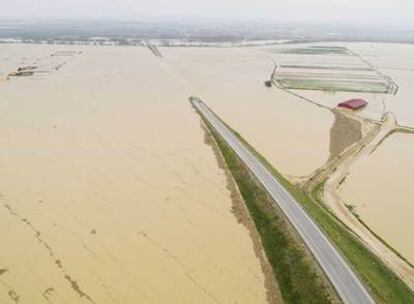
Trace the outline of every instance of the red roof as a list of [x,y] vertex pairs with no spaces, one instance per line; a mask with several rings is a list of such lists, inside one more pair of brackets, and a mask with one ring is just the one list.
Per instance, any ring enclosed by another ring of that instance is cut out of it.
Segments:
[[338,104],[338,107],[341,107],[350,109],[355,110],[363,107],[367,105],[369,103],[363,99],[350,99],[352,100],[345,101]]

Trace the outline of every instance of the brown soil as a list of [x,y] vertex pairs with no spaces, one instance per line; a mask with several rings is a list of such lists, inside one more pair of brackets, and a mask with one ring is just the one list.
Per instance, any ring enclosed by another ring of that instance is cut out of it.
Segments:
[[329,160],[333,159],[344,152],[347,149],[362,138],[361,122],[344,115],[341,113],[336,111],[334,112],[335,120],[330,132],[330,156]]

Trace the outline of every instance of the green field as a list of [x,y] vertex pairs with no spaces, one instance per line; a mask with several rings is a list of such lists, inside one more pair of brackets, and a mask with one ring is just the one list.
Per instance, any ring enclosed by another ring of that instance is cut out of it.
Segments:
[[389,85],[387,82],[381,81],[376,82],[372,81],[356,81],[337,79],[339,80],[327,79],[314,79],[295,77],[296,78],[290,77],[276,77],[276,82],[282,87],[286,89],[307,90],[315,90],[337,92],[335,91],[350,92],[379,93],[385,94],[389,92]]
[[307,65],[303,64],[281,64],[280,66],[281,68],[294,69],[298,69],[319,70],[335,70],[356,71],[360,71],[371,72],[375,71],[373,68],[367,67],[350,66],[330,65],[324,65],[318,64],[320,65],[311,64]]
[[352,57],[352,53],[346,47],[324,46],[310,46],[312,47],[297,48],[277,49],[272,51],[272,52],[282,54],[289,54],[310,55],[331,55],[329,54],[336,55],[351,55]]

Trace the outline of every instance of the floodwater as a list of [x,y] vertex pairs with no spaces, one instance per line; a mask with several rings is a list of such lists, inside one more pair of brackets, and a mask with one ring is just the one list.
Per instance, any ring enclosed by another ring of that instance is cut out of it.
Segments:
[[399,92],[394,96],[388,96],[386,99],[386,105],[387,111],[393,112],[396,116],[399,124],[406,126],[414,127],[414,88],[412,84],[413,82],[414,68],[414,45],[410,44],[380,44],[356,44],[355,49],[363,56],[379,69],[384,74],[391,77],[399,86]]
[[[156,58],[147,48],[19,45],[0,45],[0,232],[3,238],[0,253],[0,302],[61,303],[93,302],[98,303],[267,303],[266,278],[250,233],[233,214],[234,204],[226,184],[226,174],[219,167],[211,147],[206,144],[199,117],[191,108],[188,96],[200,96],[228,124],[237,131],[287,177],[307,176],[361,136],[358,126],[339,121],[334,125],[334,114],[284,91],[263,86],[273,70],[272,56],[267,48],[160,48],[164,58]],[[383,238],[413,262],[414,252],[410,239],[413,191],[409,186],[414,176],[414,135],[393,134],[371,155],[358,161],[343,185],[342,195],[347,203],[356,205],[361,218]],[[410,83],[414,69],[413,46],[372,44],[344,44],[359,52],[400,85],[400,93],[392,98],[377,94],[357,95],[371,102],[359,115],[379,119],[385,110],[394,111],[399,123],[413,126],[414,108]],[[334,94],[306,91],[306,96],[333,108],[337,102],[356,96],[352,93]],[[6,79],[7,75],[22,65],[38,65],[43,72],[30,77]],[[61,50],[72,51],[62,56],[50,56]],[[343,130],[343,125],[348,126],[348,133]]]
[[[232,214],[232,202],[224,171],[220,169],[211,147],[205,144],[200,119],[190,106],[187,98],[194,93],[187,84],[166,61],[155,57],[147,48],[52,46],[26,45],[0,45],[0,69],[3,77],[22,64],[38,64],[48,68],[48,73],[31,77],[0,81],[0,232],[2,239],[0,254],[0,303],[43,303],[267,303],[264,274],[248,231]],[[51,58],[50,53],[70,49],[82,53],[63,59]],[[281,117],[272,105],[275,115],[267,117],[267,125]],[[266,105],[272,97],[270,92],[262,92],[267,98]],[[281,143],[276,134],[269,140]],[[222,99],[210,104],[215,108]],[[67,62],[58,71],[53,68]],[[263,120],[251,116],[251,122]],[[216,60],[217,50],[209,60]],[[240,110],[253,109],[251,105]],[[293,118],[283,117],[286,122]]]
[[308,175],[327,161],[329,157],[329,145],[330,131],[334,118],[330,112],[303,101],[299,98],[274,87],[270,89],[264,86],[264,81],[270,78],[273,68],[273,64],[267,52],[258,48],[230,48],[224,49],[202,48],[166,48],[162,51],[170,64],[194,89],[194,94],[200,96],[223,120],[244,137],[247,141],[279,170],[286,175],[292,177]]
[[341,195],[348,204],[355,205],[357,212],[368,226],[412,263],[414,263],[413,224],[414,206],[413,202],[414,192],[413,184],[414,172],[414,134],[396,133],[387,138],[371,155],[361,159],[354,165],[341,190]]
[[[414,177],[414,134],[391,134],[375,152],[359,160],[355,165],[350,168],[350,174],[343,183],[340,194],[347,204],[355,205],[358,213],[365,223],[404,256],[414,263],[413,222],[414,209],[413,200],[414,194],[412,184]],[[315,91],[302,91],[296,90],[295,92],[329,108],[335,108],[338,102],[353,98],[364,98],[369,102],[368,106],[354,114],[362,117],[380,120],[385,112],[393,112],[398,124],[404,126],[414,127],[414,88],[412,84],[414,77],[414,45],[374,43],[339,43],[316,43],[328,46],[344,46],[359,54],[368,61],[383,74],[392,78],[399,85],[399,92],[395,95],[342,92],[334,93]],[[329,64],[337,62],[340,56],[326,56],[325,62],[316,56],[312,56],[317,64]],[[332,145],[337,141],[343,145],[344,129],[340,132],[333,132]],[[284,60],[277,54],[271,54],[275,60]],[[352,133],[350,126],[345,127]],[[293,60],[297,57],[290,55]],[[312,44],[298,46],[308,46]]]

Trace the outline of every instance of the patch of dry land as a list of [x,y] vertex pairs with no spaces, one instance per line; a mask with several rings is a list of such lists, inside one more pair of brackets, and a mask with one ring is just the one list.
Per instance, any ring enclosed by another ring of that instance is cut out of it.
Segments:
[[[211,147],[206,145],[199,118],[189,104],[191,77],[206,92],[219,84],[208,96],[221,115],[252,138],[255,143],[288,172],[302,172],[319,165],[327,156],[326,131],[318,130],[324,143],[309,155],[309,161],[300,161],[310,143],[313,128],[298,129],[303,117],[316,125],[329,124],[332,118],[309,108],[309,113],[291,117],[288,111],[302,112],[307,106],[262,89],[262,70],[272,68],[257,52],[188,49],[166,51],[166,59],[157,58],[146,48],[4,45],[0,47],[0,166],[0,232],[2,239],[0,254],[0,303],[266,303],[268,299],[267,287],[271,280],[264,277],[263,266],[246,225],[240,223],[232,211],[234,207],[224,170],[220,168]],[[47,71],[29,77],[5,78],[20,65],[39,65]],[[169,56],[188,68],[193,65],[186,80],[169,61]],[[74,52],[56,57],[50,55],[62,50]],[[277,153],[285,140],[289,140],[289,147]],[[252,109],[259,109],[256,115],[251,115]],[[283,132],[277,128],[289,124]],[[230,84],[230,89],[220,91]],[[287,160],[289,150],[293,155]]]

